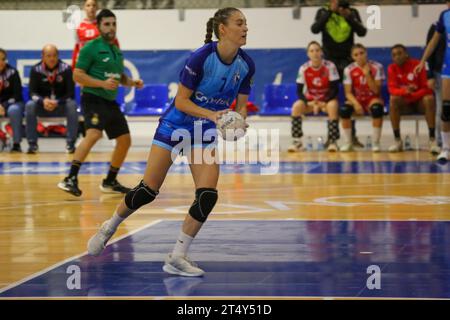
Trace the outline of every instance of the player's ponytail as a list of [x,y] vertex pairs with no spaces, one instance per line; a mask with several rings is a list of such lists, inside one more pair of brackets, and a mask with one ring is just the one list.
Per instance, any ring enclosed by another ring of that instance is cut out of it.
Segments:
[[208,20],[207,24],[206,33],[204,43],[206,44],[211,42],[214,40],[212,40],[214,28],[214,17],[212,17]]
[[218,10],[214,15],[214,17],[210,18],[207,23],[207,32],[205,38],[205,44],[212,42],[213,40],[212,41],[213,34],[215,35],[217,39],[220,39],[219,28],[220,24],[228,25],[228,20],[233,13],[237,11],[240,12],[240,10],[236,8],[230,7],[226,7],[228,8],[223,8]]

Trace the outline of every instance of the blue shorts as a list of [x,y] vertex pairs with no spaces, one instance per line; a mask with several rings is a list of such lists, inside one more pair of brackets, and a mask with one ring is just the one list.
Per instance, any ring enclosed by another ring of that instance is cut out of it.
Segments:
[[161,119],[154,136],[153,144],[157,145],[170,151],[177,153],[187,154],[191,148],[215,148],[217,145],[217,130],[214,124],[203,124],[200,120],[188,128],[186,127],[177,128],[170,123]]

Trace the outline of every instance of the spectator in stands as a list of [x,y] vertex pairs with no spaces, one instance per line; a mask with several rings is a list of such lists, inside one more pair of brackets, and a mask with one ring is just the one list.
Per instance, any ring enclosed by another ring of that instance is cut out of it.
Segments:
[[[442,145],[441,136],[441,121],[440,116],[442,112],[442,85],[441,72],[443,64],[446,46],[446,41],[445,37],[441,37],[437,46],[427,61],[429,67],[427,71],[428,84],[431,89],[435,91],[436,105],[436,133],[438,145]],[[426,42],[429,43],[436,30],[437,21],[431,25],[428,32]]]
[[[96,13],[98,9],[98,4],[97,0],[84,0],[84,10],[86,16],[77,28],[75,37],[76,41],[72,56],[72,70],[75,68],[79,53],[82,47],[88,42],[96,38],[100,35],[99,31],[97,27],[96,17]],[[114,44],[120,47],[117,38],[114,40]]]
[[339,76],[336,67],[333,63],[322,58],[323,53],[320,44],[315,41],[311,41],[307,47],[307,53],[310,60],[300,67],[297,79],[297,91],[299,99],[293,104],[292,111],[292,130],[293,144],[289,147],[288,152],[294,152],[304,150],[301,138],[303,134],[302,129],[302,117],[306,114],[314,113],[316,115],[320,112],[328,113],[328,151],[334,152],[339,149],[336,142],[339,138],[338,111],[339,104],[337,99],[338,91]]
[[435,101],[432,90],[428,87],[426,70],[422,69],[420,73],[416,74],[414,70],[417,65],[419,65],[420,61],[409,57],[406,47],[401,44],[397,44],[392,47],[391,52],[393,63],[388,66],[388,88],[390,95],[390,117],[395,139],[395,143],[389,149],[390,152],[399,152],[403,150],[403,144],[400,133],[400,119],[402,114],[420,113],[424,114],[428,125],[430,143],[429,147],[432,154],[438,154],[440,151],[435,138],[435,116],[436,110]]
[[28,153],[35,154],[38,150],[37,117],[40,116],[50,117],[55,116],[66,116],[67,120],[67,138],[66,151],[72,154],[75,150],[75,145],[78,129],[78,119],[77,106],[74,100],[74,83],[72,77],[72,71],[69,65],[60,60],[58,56],[58,49],[53,45],[48,44],[42,49],[42,60],[32,67],[29,78],[29,93],[31,100],[25,105],[26,125],[26,133],[29,146]]
[[380,141],[384,111],[384,104],[381,93],[382,82],[385,78],[383,67],[380,63],[374,61],[368,60],[366,48],[361,44],[355,44],[351,52],[354,62],[344,69],[344,84],[346,100],[345,104],[340,110],[340,115],[342,119],[342,125],[346,142],[340,150],[345,152],[353,150],[351,134],[351,124],[350,120],[353,114],[359,115],[370,114],[372,118],[373,134],[372,139],[373,143],[372,148],[372,152],[380,152]]
[[[360,16],[357,10],[350,7],[349,1],[345,0],[330,0],[329,4],[318,10],[314,22],[311,27],[311,31],[315,34],[322,33],[322,42],[324,54],[324,58],[334,63],[339,73],[340,79],[343,79],[343,69],[352,62],[351,53],[351,49],[354,44],[354,34],[363,37],[366,35],[367,31],[361,20]],[[353,147],[365,147],[357,138],[355,126],[353,121],[352,126]]]
[[8,116],[11,122],[13,133],[13,145],[10,152],[22,152],[20,143],[22,138],[22,123],[24,108],[22,93],[22,87],[19,74],[17,70],[7,63],[7,54],[5,50],[0,49],[0,117],[4,116]]

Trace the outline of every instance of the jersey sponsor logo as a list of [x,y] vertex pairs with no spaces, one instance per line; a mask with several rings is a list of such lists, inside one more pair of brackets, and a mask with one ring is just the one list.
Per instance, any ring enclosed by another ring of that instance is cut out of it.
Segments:
[[200,91],[196,91],[194,95],[196,100],[197,100],[200,102],[205,103],[218,105],[229,106],[231,105],[231,102],[229,98],[228,99],[218,98],[210,98],[206,96],[201,92]]
[[186,64],[185,68],[191,76],[197,76],[197,73],[188,66]]
[[101,60],[104,62],[108,62],[110,59],[110,57],[107,57]]
[[312,82],[314,86],[318,87],[322,86],[322,82],[320,77],[315,77]]
[[112,73],[106,72],[104,74],[105,78],[114,78],[119,79],[122,77],[118,74],[116,73]]
[[409,81],[413,81],[415,77],[413,73],[408,73],[407,78]]

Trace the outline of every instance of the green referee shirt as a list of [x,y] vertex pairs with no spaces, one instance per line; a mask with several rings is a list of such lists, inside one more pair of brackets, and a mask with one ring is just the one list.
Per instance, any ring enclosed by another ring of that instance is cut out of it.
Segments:
[[[99,37],[88,42],[80,51],[77,63],[76,64],[76,68],[84,70],[87,74],[93,78],[101,80],[105,80],[112,77],[118,81],[120,81],[124,69],[123,56],[119,48],[115,44],[110,44],[100,36]],[[108,90],[101,88],[83,87],[82,92],[96,95],[111,101],[116,99],[117,94],[117,90]]]

